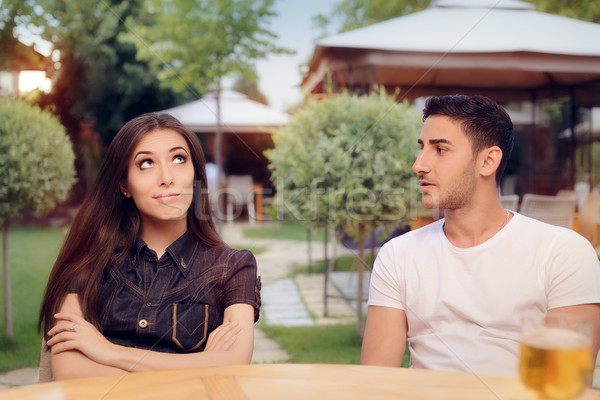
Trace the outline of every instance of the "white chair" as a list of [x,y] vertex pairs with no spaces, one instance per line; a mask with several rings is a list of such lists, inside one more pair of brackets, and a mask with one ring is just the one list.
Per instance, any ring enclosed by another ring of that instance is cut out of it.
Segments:
[[254,195],[253,180],[251,175],[232,175],[227,178],[227,220],[229,224],[233,223],[234,217],[234,208],[237,213],[237,209],[246,206],[248,211],[249,221],[250,225],[254,225],[256,220],[256,213],[254,201]]
[[551,196],[531,194],[524,194],[520,209],[520,213],[547,223],[565,227],[572,228],[574,215],[577,203],[577,197],[572,195],[556,196]]
[[509,210],[514,211],[518,211],[519,197],[520,196],[516,194],[512,194],[510,195],[501,195],[500,197],[500,201],[503,208]]
[[578,201],[578,210],[581,210],[585,203],[587,198],[590,193],[590,184],[584,181],[580,181],[574,184],[574,192],[576,193]]
[[46,344],[45,340],[42,337],[42,343],[40,355],[39,373],[38,378],[38,382],[42,383],[54,381],[51,368],[51,359],[50,348]]
[[585,202],[578,213],[579,229],[579,233],[591,242],[596,247],[598,242],[597,231],[597,227],[600,214],[600,194],[593,193],[588,195]]

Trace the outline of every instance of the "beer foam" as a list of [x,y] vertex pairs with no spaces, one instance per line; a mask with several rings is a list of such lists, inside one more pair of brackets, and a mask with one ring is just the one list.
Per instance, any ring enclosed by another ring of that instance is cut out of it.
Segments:
[[537,348],[550,350],[557,349],[579,349],[589,347],[591,346],[591,340],[581,333],[566,329],[548,327],[544,327],[527,333],[523,338],[523,342],[533,347]]

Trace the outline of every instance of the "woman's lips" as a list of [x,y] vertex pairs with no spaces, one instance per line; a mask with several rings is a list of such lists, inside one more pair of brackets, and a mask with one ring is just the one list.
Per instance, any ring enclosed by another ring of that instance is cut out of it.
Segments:
[[178,197],[180,195],[177,193],[165,193],[156,197],[157,200],[165,201],[169,201],[174,199]]

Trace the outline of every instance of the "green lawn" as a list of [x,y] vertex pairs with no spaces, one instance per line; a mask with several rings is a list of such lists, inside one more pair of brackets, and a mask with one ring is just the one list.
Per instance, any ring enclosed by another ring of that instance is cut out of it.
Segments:
[[[0,372],[18,368],[38,365],[41,341],[41,337],[37,332],[37,323],[41,300],[48,276],[64,238],[64,233],[60,229],[44,228],[13,228],[9,234],[9,254],[10,258],[13,326],[14,336],[10,340],[4,337],[4,295],[0,299],[1,308],[0,313]],[[0,281],[3,288],[2,275]]]
[[267,336],[278,343],[291,356],[289,363],[303,363],[352,364],[358,364],[360,360],[361,343],[356,331],[356,324],[340,325],[297,327],[269,326],[261,326]]
[[[254,227],[245,228],[243,232],[245,237],[250,238],[283,239],[288,240],[296,240],[303,241],[307,240],[307,227],[298,221],[284,221],[280,223],[261,223]],[[311,241],[323,241],[323,229],[311,229]]]
[[[357,333],[357,328],[355,324],[315,326],[294,327],[268,326],[261,324],[261,328],[269,338],[278,343],[290,356],[290,363],[325,364],[360,364],[361,342]],[[407,345],[401,367],[408,367],[410,362],[410,354]]]
[[238,245],[234,243],[235,244],[228,244],[228,246],[234,249],[239,249],[237,250],[245,249],[251,251],[253,255],[257,255],[266,252],[267,248],[266,246],[252,245],[253,246],[242,245]]

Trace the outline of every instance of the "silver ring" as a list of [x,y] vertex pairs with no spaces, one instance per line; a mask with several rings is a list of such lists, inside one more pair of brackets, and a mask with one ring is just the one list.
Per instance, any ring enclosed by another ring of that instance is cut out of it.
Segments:
[[76,324],[74,324],[68,329],[72,332],[76,332]]

